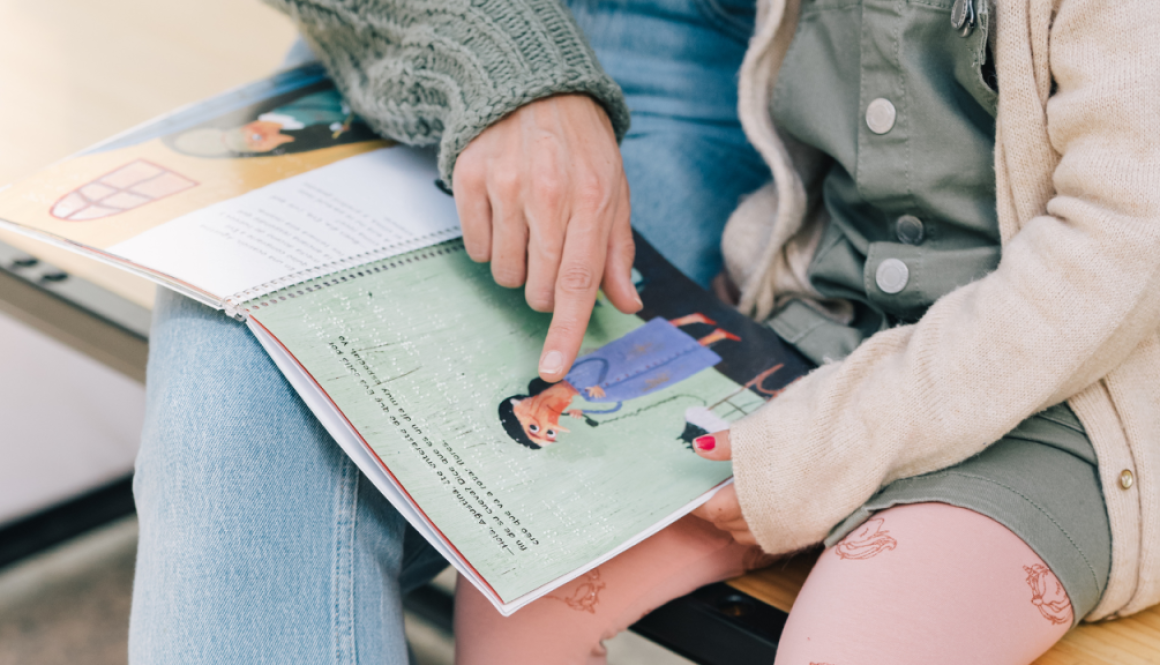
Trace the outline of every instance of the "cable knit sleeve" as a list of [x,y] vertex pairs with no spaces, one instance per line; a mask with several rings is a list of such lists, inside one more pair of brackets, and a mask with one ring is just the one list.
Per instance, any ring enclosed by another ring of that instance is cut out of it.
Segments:
[[491,124],[528,102],[559,93],[587,93],[602,103],[620,140],[629,126],[629,113],[619,87],[602,69],[567,9],[557,0],[265,0],[290,15],[356,112],[381,134],[412,145],[440,144],[440,176],[449,183],[457,156],[471,140]]
[[[1160,323],[1160,49],[1153,30],[1160,20],[1160,4],[1152,0],[1060,0],[1048,38],[1028,27],[1019,2],[1010,3],[1010,21],[1000,24],[998,61],[1000,86],[1000,194],[1021,221],[1004,247],[1001,263],[993,273],[942,298],[914,325],[890,329],[870,338],[845,360],[821,367],[732,428],[736,485],[743,511],[760,544],[769,552],[787,552],[815,543],[881,487],[894,480],[944,468],[980,452],[1033,413],[1073,396],[1121,364],[1141,344],[1155,343]],[[1050,43],[1050,71],[1056,89],[1035,81],[1031,52]]]

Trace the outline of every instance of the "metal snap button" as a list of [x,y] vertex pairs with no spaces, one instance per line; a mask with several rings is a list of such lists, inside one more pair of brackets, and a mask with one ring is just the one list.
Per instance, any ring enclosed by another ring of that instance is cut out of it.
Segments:
[[876,283],[881,290],[888,294],[895,294],[903,290],[907,284],[909,277],[909,270],[905,263],[895,258],[888,258],[879,264],[875,277]]
[[974,0],[956,0],[952,7],[951,16],[951,23],[953,28],[959,31],[963,37],[969,36],[972,31],[977,18],[977,12],[974,4]]
[[1134,485],[1134,476],[1130,470],[1124,469],[1120,475],[1120,484],[1123,489],[1128,490]]
[[917,217],[913,215],[903,215],[897,220],[896,227],[896,233],[899,240],[905,244],[916,245],[922,243],[924,236],[924,226],[922,221]]
[[890,132],[896,121],[897,113],[893,104],[888,100],[884,98],[877,98],[870,102],[866,111],[866,122],[869,129],[876,134],[884,134]]

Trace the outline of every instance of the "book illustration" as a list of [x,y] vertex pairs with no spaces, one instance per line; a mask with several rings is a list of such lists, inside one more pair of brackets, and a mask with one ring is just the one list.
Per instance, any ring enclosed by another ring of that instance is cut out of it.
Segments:
[[[565,383],[524,390],[535,371],[551,316],[529,310],[520,291],[496,286],[487,266],[470,261],[458,240],[332,274],[244,303],[254,329],[277,340],[335,405],[395,483],[421,511],[434,533],[468,563],[497,605],[512,607],[674,520],[731,476],[730,464],[701,459],[680,442],[691,412],[702,425],[727,424],[762,406],[767,398],[804,371],[805,365],[782,347],[773,332],[754,323],[694,286],[638,237],[636,283],[645,307],[638,315],[622,314],[599,296],[584,341],[585,352]],[[511,400],[529,400],[541,394],[539,433],[520,423]],[[514,442],[513,433],[540,442],[537,450]],[[576,420],[567,410],[590,411]],[[511,416],[496,413],[502,403]]]
[[730,403],[732,399],[744,392],[752,390],[767,400],[772,399],[785,390],[785,385],[775,389],[766,388],[764,383],[785,367],[782,362],[762,371],[731,394],[711,405],[690,407],[685,413],[685,429],[678,438],[684,441],[689,450],[694,450],[693,443],[696,438],[709,434],[729,429],[729,422],[716,414],[714,410]]
[[[101,142],[80,153],[81,156],[111,151],[119,151],[127,147],[143,144],[165,136],[177,135],[185,131],[248,109],[262,108],[267,109],[285,103],[286,96],[299,97],[319,89],[334,88],[321,63],[311,63],[306,65],[278,72],[269,77],[248,83],[218,95],[175,110]],[[246,111],[249,117],[257,118],[252,112]]]
[[[289,284],[460,236],[454,201],[437,189],[434,151],[401,146],[380,139],[350,110],[330,80],[314,78],[309,67],[289,78],[304,83],[298,87],[275,86],[262,96],[246,95],[243,103],[219,105],[217,112],[182,112],[178,122],[159,121],[165,131],[148,125],[112,142],[113,147],[90,151],[0,192],[0,224],[24,232],[37,232],[67,246],[82,245],[99,251],[102,259],[157,279],[209,305],[235,313],[234,305]],[[61,183],[83,183],[64,190]]]
[[229,121],[221,119],[165,137],[164,142],[180,154],[206,158],[237,158],[294,154],[318,150],[348,143],[378,140],[368,126],[351,111],[336,89],[329,87],[287,101],[269,110],[264,103],[250,108],[246,115],[230,114]]
[[453,199],[436,190],[434,159],[430,152],[402,146],[372,151],[284,179],[261,188],[190,213],[108,248],[111,253],[197,286],[219,297],[228,306],[302,280],[461,235]]
[[[645,306],[635,315],[621,313],[599,294],[583,343],[586,351],[561,385],[531,384],[551,317],[528,309],[521,291],[496,286],[486,265],[474,264],[463,250],[454,200],[437,188],[434,152],[379,141],[346,106],[317,65],[286,72],[151,122],[0,191],[0,225],[118,265],[242,318],[315,415],[379,491],[505,615],[586,573],[684,515],[731,479],[731,465],[691,455],[686,445],[697,434],[725,429],[808,371],[809,365],[769,331],[691,283],[639,237],[632,278]],[[582,578],[570,598],[584,612],[595,606],[601,586],[597,571]]]
[[[233,292],[199,283],[199,274],[175,274],[118,252],[118,246],[217,204],[234,201],[295,176],[306,176],[350,158],[396,145],[375,135],[366,123],[353,114],[319,66],[307,66],[160,118],[0,190],[0,224],[19,231],[37,232],[62,245],[82,245],[103,252],[102,259],[154,274],[189,288],[185,292],[216,306]],[[192,262],[208,265],[260,259],[283,261],[294,251],[263,236],[272,226],[249,224],[244,234],[222,235],[205,247],[190,246],[183,237],[170,238],[172,252],[190,254],[196,249],[206,250]],[[312,234],[328,242],[344,233],[327,227],[324,220],[307,220]],[[436,172],[432,163],[422,175],[425,187],[435,190]],[[235,257],[221,253],[223,244],[246,256]],[[390,201],[377,201],[376,209],[390,208]],[[352,242],[368,247],[365,237]]]
[[[539,449],[556,442],[558,434],[570,432],[559,421],[561,415],[584,420],[591,426],[599,425],[590,415],[617,413],[625,402],[677,383],[720,362],[721,358],[708,347],[722,340],[740,341],[739,337],[718,327],[698,340],[680,330],[680,326],[697,323],[715,325],[714,321],[699,313],[694,314],[668,321],[657,318],[575,361],[564,380],[552,385],[535,378],[529,385],[528,395],[516,395],[502,400],[499,405],[499,418],[509,436],[515,441],[532,449]],[[568,408],[576,397],[592,404],[615,404],[608,408]]]
[[198,183],[174,171],[147,160],[139,159],[124,165],[62,196],[51,208],[51,215],[59,219],[71,221],[87,221],[112,216],[144,205],[196,186]]

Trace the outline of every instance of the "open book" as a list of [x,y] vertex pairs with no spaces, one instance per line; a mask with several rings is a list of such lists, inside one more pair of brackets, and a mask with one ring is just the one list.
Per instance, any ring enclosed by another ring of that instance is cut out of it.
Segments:
[[164,116],[0,191],[0,226],[37,237],[130,270],[245,321],[297,392],[360,469],[408,520],[506,615],[573,579],[680,518],[731,480],[731,465],[703,460],[692,452],[691,439],[751,412],[808,369],[807,363],[776,337],[695,286],[639,238],[634,279],[645,306],[638,315],[623,315],[599,296],[578,362],[562,383],[550,385],[537,379],[537,360],[551,316],[528,309],[521,292],[494,285],[487,266],[473,263],[463,250],[453,199],[438,186],[433,153],[382,141],[351,113],[320,68],[307,65]]

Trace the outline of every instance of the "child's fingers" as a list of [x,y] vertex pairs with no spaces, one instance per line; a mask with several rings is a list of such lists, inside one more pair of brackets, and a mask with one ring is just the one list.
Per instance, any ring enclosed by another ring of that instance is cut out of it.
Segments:
[[734,485],[727,485],[705,503],[693,511],[692,515],[709,522],[719,529],[728,532],[739,543],[745,545],[755,545],[756,541],[746,522],[738,501]]
[[696,516],[713,524],[723,530],[730,530],[724,525],[732,525],[744,519],[736,494],[735,486],[731,484],[723,488],[707,501],[691,512]]
[[718,432],[699,437],[694,440],[694,447],[697,454],[704,458],[717,461],[731,460],[731,447],[728,429]]
[[748,546],[757,546],[758,544],[756,538],[746,526],[744,529],[734,530],[729,530],[730,534],[738,544]]

